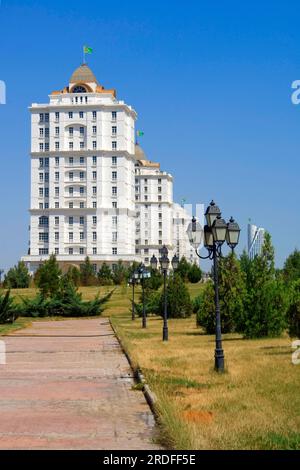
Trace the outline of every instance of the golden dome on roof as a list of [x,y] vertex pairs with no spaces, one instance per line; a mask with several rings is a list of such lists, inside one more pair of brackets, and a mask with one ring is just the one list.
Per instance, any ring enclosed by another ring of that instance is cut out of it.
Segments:
[[72,75],[70,81],[70,83],[94,83],[98,84],[98,82],[95,76],[91,70],[87,65],[88,64],[83,64],[75,70]]

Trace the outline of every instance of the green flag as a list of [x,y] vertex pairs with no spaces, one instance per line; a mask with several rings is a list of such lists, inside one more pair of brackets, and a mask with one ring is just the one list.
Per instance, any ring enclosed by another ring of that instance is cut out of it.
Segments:
[[84,54],[91,54],[93,51],[91,47],[85,46],[84,45],[83,50]]
[[143,131],[139,131],[138,129],[137,134],[138,137],[144,136],[144,132]]

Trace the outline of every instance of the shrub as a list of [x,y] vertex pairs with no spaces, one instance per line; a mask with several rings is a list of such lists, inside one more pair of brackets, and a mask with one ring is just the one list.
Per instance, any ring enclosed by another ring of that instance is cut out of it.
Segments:
[[80,285],[81,281],[81,274],[79,268],[75,266],[70,266],[68,269],[67,273],[65,275],[66,279],[67,279],[73,283],[74,285],[78,287]]
[[49,260],[45,261],[41,267],[37,271],[35,275],[35,283],[39,288],[42,296],[45,297],[49,296],[54,295],[57,290],[59,289],[60,281],[62,274],[57,262],[55,255],[51,255]]
[[187,277],[189,282],[192,283],[197,283],[201,280],[202,276],[202,272],[200,268],[200,267],[195,264],[192,264],[188,272]]
[[110,267],[104,262],[100,268],[97,275],[98,279],[99,285],[112,285],[113,281],[112,280],[112,273]]
[[183,256],[180,260],[178,266],[178,267],[176,270],[176,274],[180,276],[181,277],[183,281],[187,282],[188,280],[188,274],[190,270],[191,266],[191,264],[187,261],[185,257]]
[[126,268],[121,260],[119,260],[112,273],[112,277],[114,284],[119,285],[120,285],[127,282],[128,276],[128,272]]
[[[190,296],[188,289],[185,284],[180,275],[176,273],[169,277],[167,286],[166,291],[167,302],[168,316],[170,318],[185,318],[191,316],[192,312],[192,304]],[[163,316],[164,306],[164,293],[162,290],[160,297],[160,312]]]
[[24,262],[20,260],[20,262],[8,271],[4,279],[4,284],[3,282],[4,287],[9,288],[7,289],[16,288],[28,288],[30,283],[30,279],[31,279],[29,272]]
[[97,285],[97,280],[94,269],[92,265],[88,256],[85,259],[84,263],[80,265],[80,271],[81,285],[84,286],[90,286]]
[[17,307],[15,306],[13,297],[11,297],[10,292],[10,290],[7,290],[6,293],[0,293],[0,324],[9,323],[13,323],[17,318],[19,316]]
[[288,306],[287,315],[289,333],[291,337],[296,337],[300,338],[300,279],[293,282],[291,286],[290,299],[289,308]]

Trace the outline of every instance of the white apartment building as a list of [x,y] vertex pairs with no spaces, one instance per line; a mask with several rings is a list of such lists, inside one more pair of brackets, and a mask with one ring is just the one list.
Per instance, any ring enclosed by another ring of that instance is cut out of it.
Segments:
[[253,224],[249,223],[248,226],[248,255],[250,259],[254,259],[256,255],[261,255],[265,237],[265,229],[257,226]]
[[[133,108],[117,98],[115,90],[107,89],[100,85],[89,67],[84,63],[72,74],[69,84],[61,90],[52,92],[49,96],[49,103],[41,104],[33,103],[31,107],[31,177],[30,238],[28,255],[23,258],[32,274],[53,252],[63,269],[73,265],[79,266],[88,255],[96,271],[104,261],[114,268],[119,259],[128,264],[136,261],[148,264],[153,253],[158,257],[159,249],[164,244],[169,248],[171,257],[175,252],[191,260],[190,246],[185,232],[174,230],[174,208],[179,209],[173,202],[173,180],[170,174],[160,171],[160,165],[149,161],[140,147],[135,144],[135,122],[138,116]],[[180,211],[187,224],[189,215]],[[182,237],[179,244],[176,236]]]

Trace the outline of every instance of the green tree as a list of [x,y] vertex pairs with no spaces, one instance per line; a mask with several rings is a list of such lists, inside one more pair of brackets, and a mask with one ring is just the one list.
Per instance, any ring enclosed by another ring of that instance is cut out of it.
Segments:
[[177,274],[182,278],[184,282],[187,282],[188,280],[188,274],[190,270],[191,266],[191,264],[187,261],[185,257],[184,256],[180,259],[176,273]]
[[[185,318],[191,316],[193,308],[189,292],[182,278],[179,274],[175,273],[174,275],[169,276],[168,281],[166,292],[167,300],[168,318]],[[164,293],[162,290],[160,298],[160,312],[163,316],[164,306]]]
[[98,279],[100,285],[111,285],[112,283],[112,273],[110,267],[104,262],[101,266],[99,270],[97,275]]
[[42,296],[45,298],[48,296],[51,296],[55,294],[59,288],[62,273],[57,262],[55,255],[51,255],[49,260],[45,261],[42,265],[37,271],[35,275],[35,283],[39,288]]
[[189,282],[192,283],[197,283],[201,280],[202,276],[202,272],[200,268],[197,264],[196,265],[195,263],[191,265],[187,276]]
[[29,272],[24,262],[23,261],[19,261],[17,265],[16,265],[8,271],[4,279],[4,287],[9,288],[28,288],[30,283],[30,279],[31,279]]
[[161,272],[157,269],[153,269],[151,268],[149,269],[151,277],[146,279],[145,282],[145,288],[148,290],[157,290],[162,286],[163,282],[163,276]]
[[14,303],[14,299],[10,294],[10,290],[7,290],[6,293],[0,293],[0,324],[8,323],[12,323],[17,319],[18,315],[18,309]]
[[120,285],[126,282],[127,282],[128,274],[128,272],[125,266],[122,261],[123,260],[119,260],[113,271],[112,275],[113,281],[116,285]]
[[283,272],[284,278],[287,283],[290,283],[299,279],[300,279],[300,251],[296,249],[295,248],[294,252],[289,255],[284,264]]
[[87,256],[85,259],[84,263],[80,265],[80,269],[81,285],[84,286],[90,286],[95,285],[97,284],[97,280],[94,269],[90,261],[90,258]]
[[66,279],[70,280],[74,285],[78,287],[80,285],[81,281],[81,274],[79,268],[76,266],[70,266],[68,269],[67,273],[65,275]]
[[288,295],[280,276],[276,276],[274,257],[274,248],[273,248],[270,234],[266,233],[261,255],[256,257],[250,261],[243,260],[242,266],[245,269],[247,294],[246,296],[244,313],[240,320],[239,329],[247,338],[270,336],[278,336],[282,333],[286,326],[286,312],[288,305]]
[[288,306],[287,314],[289,333],[291,337],[296,337],[300,338],[300,279],[293,281],[291,286],[290,299],[289,308]]

